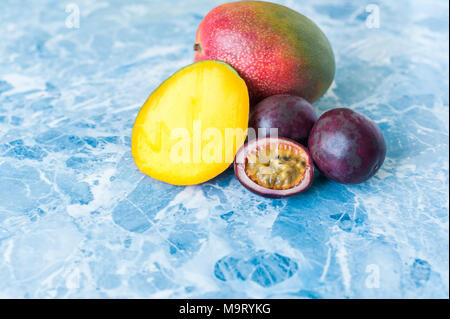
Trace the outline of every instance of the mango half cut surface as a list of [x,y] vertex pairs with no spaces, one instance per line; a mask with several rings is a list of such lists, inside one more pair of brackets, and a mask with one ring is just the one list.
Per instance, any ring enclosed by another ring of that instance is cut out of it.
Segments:
[[215,177],[227,169],[232,162],[237,151],[243,144],[246,139],[249,114],[249,96],[247,87],[244,81],[232,67],[223,62],[207,60],[198,62],[181,69],[159,86],[150,96],[142,107],[136,119],[132,134],[132,154],[138,169],[155,179],[174,185],[192,185],[202,183]]

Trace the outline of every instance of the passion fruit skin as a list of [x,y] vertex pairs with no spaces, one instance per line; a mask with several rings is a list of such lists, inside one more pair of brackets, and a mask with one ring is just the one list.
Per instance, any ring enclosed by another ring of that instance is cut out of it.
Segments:
[[327,177],[337,182],[344,184],[358,184],[366,181],[374,175],[383,164],[386,154],[386,145],[385,140],[381,131],[377,125],[363,114],[347,108],[337,108],[324,113],[317,121],[313,127],[309,137],[308,144],[311,156],[319,170]]
[[[298,194],[308,189],[312,184],[314,176],[314,165],[311,157],[308,151],[305,147],[293,140],[286,138],[279,138],[266,137],[264,138],[258,138],[251,140],[240,148],[236,155],[234,163],[234,170],[238,179],[242,185],[252,192],[258,195],[270,198],[278,199]],[[303,180],[298,185],[286,190],[281,190],[266,188],[259,185],[250,179],[247,175],[245,171],[246,160],[249,153],[268,143],[275,143],[273,144],[285,143],[296,148],[306,155],[303,157],[306,163],[306,169]]]
[[[254,129],[258,137],[264,137],[270,135],[270,128],[277,128],[279,137],[289,138],[302,144],[306,145],[310,131],[318,118],[311,104],[304,99],[298,96],[286,94],[281,94],[268,97],[256,105],[250,117],[249,123],[249,127]],[[266,128],[259,133],[258,128]]]

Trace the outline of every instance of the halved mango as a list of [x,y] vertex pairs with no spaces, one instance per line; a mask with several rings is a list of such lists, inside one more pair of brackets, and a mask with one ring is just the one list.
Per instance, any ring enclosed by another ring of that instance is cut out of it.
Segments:
[[159,86],[150,96],[141,109],[134,124],[132,136],[132,154],[139,169],[144,173],[158,180],[175,185],[192,185],[202,183],[215,177],[227,169],[232,162],[237,151],[245,141],[247,131],[249,111],[249,98],[247,86],[244,81],[232,67],[225,63],[217,61],[201,61],[188,66],[180,70]]

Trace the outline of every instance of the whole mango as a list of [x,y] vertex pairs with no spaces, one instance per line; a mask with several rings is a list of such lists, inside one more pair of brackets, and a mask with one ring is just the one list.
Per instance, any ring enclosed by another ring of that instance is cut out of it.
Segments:
[[315,23],[301,14],[284,6],[264,1],[241,1],[222,5],[210,11],[201,23],[198,29],[194,48],[196,52],[195,61],[206,60],[217,60],[226,62],[235,68],[247,83],[252,105],[267,97],[278,94],[292,94],[300,96],[312,103],[319,99],[327,90],[333,81],[335,73],[335,59],[330,43],[324,34]]

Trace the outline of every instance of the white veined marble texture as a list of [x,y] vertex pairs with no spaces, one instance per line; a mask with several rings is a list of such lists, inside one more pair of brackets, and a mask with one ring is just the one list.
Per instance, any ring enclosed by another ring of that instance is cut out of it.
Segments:
[[[0,298],[449,298],[449,90],[448,1],[373,1],[376,5],[367,8],[367,2],[334,0],[312,1],[287,0],[275,2],[291,7],[315,21],[329,38],[336,56],[337,70],[334,83],[325,96],[313,105],[319,114],[335,107],[347,107],[360,111],[376,121],[385,136],[388,148],[386,161],[376,176],[361,185],[343,186],[318,175],[311,189],[290,199],[273,200],[254,195],[241,186],[231,169],[204,185],[188,187],[171,186],[151,179],[137,170],[130,153],[131,129],[138,111],[152,90],[178,69],[192,63],[196,28],[207,12],[223,1],[100,1],[74,0],[69,8],[65,1],[24,1],[2,0],[0,7]],[[379,10],[379,25],[373,23],[373,10]]]

